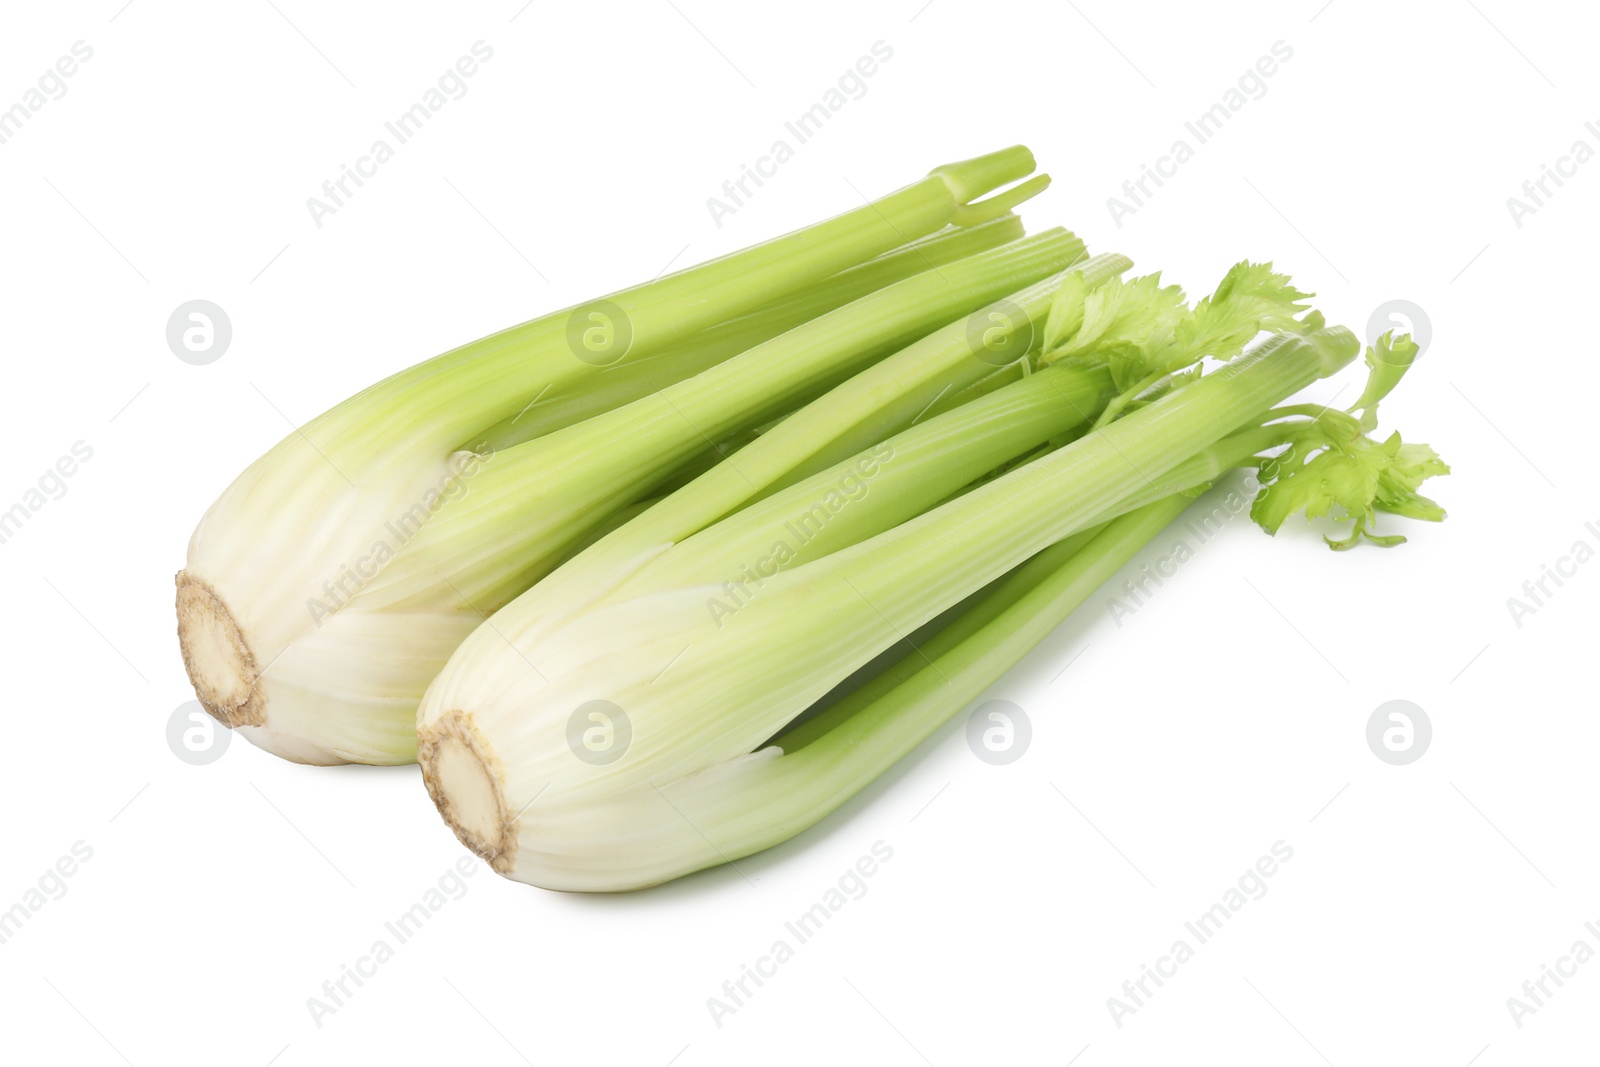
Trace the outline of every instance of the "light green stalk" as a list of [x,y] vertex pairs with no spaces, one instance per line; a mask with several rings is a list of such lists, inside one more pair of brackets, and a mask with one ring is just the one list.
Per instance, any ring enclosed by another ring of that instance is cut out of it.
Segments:
[[[905,635],[1040,551],[1099,520],[1098,515],[1273,404],[1348,362],[1358,348],[1347,330],[1328,330],[1308,336],[1276,337],[1216,372],[1128,415],[1123,419],[877,536],[777,574],[725,625],[705,612],[706,586],[653,582],[654,556],[622,562],[622,576],[589,570],[598,586],[616,585],[631,572],[630,597],[587,609],[578,605],[554,627],[538,595],[517,600],[464,642],[429,691],[419,716],[425,780],[461,840],[513,877],[557,888],[627,888],[684,873],[684,851],[700,855],[689,833],[650,838],[615,820],[616,804],[644,806],[672,782],[693,790],[718,765],[772,758],[752,751],[848,675]],[[631,722],[632,744],[619,759],[598,767],[573,759],[566,740],[571,716],[600,699]],[[729,810],[742,802],[735,791],[724,798]]]
[[716,586],[716,594],[707,598],[707,613],[725,623],[777,573],[858,543],[921,514],[998,467],[1075,428],[1088,425],[1116,390],[1105,368],[1046,368],[1001,390],[897,434],[866,451],[763,498],[681,542],[595,603],[620,601],[650,589],[696,586]]
[[843,271],[809,289],[666,346],[658,353],[600,367],[594,375],[549,391],[512,416],[476,434],[464,445],[477,452],[496,452],[609,411],[684,380],[799,325],[903,279],[1022,238],[1022,220],[1009,213],[988,222],[966,227],[954,226]]
[[[522,608],[531,625],[552,628],[607,597],[616,586],[661,551],[761,499],[857,455],[863,449],[912,424],[941,397],[991,373],[995,356],[984,338],[995,316],[1000,318],[999,337],[987,336],[987,342],[1005,351],[1011,336],[1032,336],[1065,272],[1004,298],[964,320],[953,322],[845,381],[820,398],[771,427],[733,455],[577,555],[524,593]],[[1127,258],[1113,254],[1094,257],[1072,267],[1071,274],[1081,274],[1089,286],[1102,284],[1132,266]]]
[[1193,498],[1174,494],[1071,537],[1040,552],[982,595],[975,603],[893,665],[818,715],[775,739],[771,748],[662,787],[659,807],[703,829],[707,839],[692,862],[696,868],[728,862],[775,845],[828,815],[926,740],[997,681],[1188,506]]
[[[963,330],[967,315],[998,297],[1062,269],[1083,255],[1082,241],[1058,228],[915,275],[803,324],[702,373],[625,406],[496,454],[459,502],[427,523],[408,547],[351,601],[350,608],[366,611],[448,609],[467,604],[489,614],[544,576],[573,544],[610,513],[652,491],[663,478],[726,435],[773,418],[850,379],[879,360],[938,328]],[[739,469],[747,471],[766,443],[793,437],[801,424],[787,418],[732,458]]]
[[[1019,193],[1008,193],[963,217],[996,225],[978,238],[948,236],[905,251],[904,242],[947,224],[970,198],[1033,167],[1026,150],[1011,150],[942,170],[918,185],[805,231],[476,343],[389,378],[307,425],[250,468],[208,513],[191,541],[189,566],[179,579],[180,639],[191,678],[210,711],[271,751],[304,762],[404,763],[414,758],[416,701],[457,642],[489,613],[537,579],[585,536],[724,435],[772,418],[926,331],[1023,284],[1060,270],[1082,253],[1082,242],[1060,230],[953,261],[946,255],[985,243],[1011,225],[1002,218]],[[461,443],[513,418],[541,395],[599,380],[595,353],[585,346],[602,319],[621,360],[642,359],[742,313],[757,312],[758,331],[889,278],[927,261],[934,265],[622,407],[489,454],[454,452]],[[795,295],[818,281],[821,298]],[[839,273],[889,251],[853,275]]]

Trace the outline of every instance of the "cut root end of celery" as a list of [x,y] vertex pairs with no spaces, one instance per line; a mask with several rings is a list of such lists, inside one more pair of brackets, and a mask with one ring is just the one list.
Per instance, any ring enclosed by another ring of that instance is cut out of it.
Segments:
[[257,662],[240,627],[216,591],[207,583],[182,570],[176,575],[178,632],[185,668],[202,705],[216,719],[227,727],[262,726],[266,722],[265,703],[258,685]]
[[498,873],[509,874],[514,863],[516,842],[514,819],[510,816],[503,792],[504,777],[499,761],[466,712],[455,709],[419,732],[418,758],[429,793],[442,816],[462,844],[489,863]]

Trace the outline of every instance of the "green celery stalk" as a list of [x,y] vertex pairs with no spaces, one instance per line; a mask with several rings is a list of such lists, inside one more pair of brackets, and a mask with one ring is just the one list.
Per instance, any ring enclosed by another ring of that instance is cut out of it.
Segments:
[[[604,516],[652,491],[672,471],[729,434],[772,418],[843,382],[929,332],[962,331],[966,314],[1005,294],[1065,268],[1083,254],[1082,240],[1058,228],[909,277],[799,326],[698,375],[625,406],[497,454],[458,503],[430,521],[378,578],[363,588],[352,604],[365,611],[459,608],[464,601],[478,611],[491,612],[538,581]],[[745,471],[776,442],[791,440],[805,425],[790,417],[729,459]]]
[[477,452],[496,452],[612,410],[684,380],[810,320],[905,278],[1020,239],[1024,234],[1020,218],[1007,213],[991,221],[967,227],[951,227],[843,271],[809,289],[666,346],[658,353],[604,367],[592,376],[551,390],[516,414],[473,436],[468,447]]
[[[750,803],[749,782],[779,756],[756,748],[881,651],[1055,543],[1104,520],[1102,514],[1243,423],[1352,359],[1358,347],[1349,331],[1331,328],[1306,335],[1278,335],[1214,372],[1078,440],[878,535],[777,574],[729,620],[708,616],[705,584],[678,585],[668,565],[653,582],[651,560],[672,553],[665,544],[611,573],[586,552],[562,568],[590,579],[589,594],[633,578],[628,597],[597,605],[574,594],[562,605],[535,594],[514,601],[463,643],[427,692],[418,720],[425,782],[458,836],[504,874],[556,889],[619,889],[647,885],[726,858],[721,825]],[[620,759],[597,767],[571,758],[566,731],[573,712],[597,700],[626,713],[634,742]],[[698,827],[671,812],[696,810]],[[648,520],[658,505],[618,533]]]
[[774,739],[778,757],[754,762],[739,777],[740,804],[732,809],[699,808],[716,795],[707,789],[667,793],[686,818],[708,828],[713,843],[707,863],[727,862],[771,846],[828,815],[933,734],[1004,675],[1194,501],[1190,497],[1173,494],[1044,549],[982,595],[977,602],[895,664],[817,716]]

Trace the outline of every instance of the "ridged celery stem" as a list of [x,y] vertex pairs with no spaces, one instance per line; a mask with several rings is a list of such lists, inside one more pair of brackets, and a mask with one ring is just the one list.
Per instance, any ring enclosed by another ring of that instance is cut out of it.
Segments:
[[[1041,551],[1098,521],[1104,512],[1260,412],[1348,363],[1360,347],[1348,330],[1330,329],[1307,335],[1278,335],[1211,374],[1074,442],[879,535],[776,575],[730,620],[711,619],[705,609],[706,586],[645,585],[626,599],[575,611],[553,628],[534,596],[514,601],[463,643],[428,691],[419,716],[425,782],[457,835],[503,874],[556,889],[619,889],[648,884],[684,871],[684,852],[703,858],[703,831],[683,822],[682,832],[641,835],[637,819],[614,819],[618,797],[646,804],[668,784],[683,781],[689,790],[721,764],[774,758],[754,750],[842,680],[895,642]],[[574,759],[565,739],[572,714],[597,699],[625,712],[633,742],[618,759],[598,766]]]
[[1102,367],[1060,368],[1047,368],[992,394],[895,435],[866,451],[759,500],[678,544],[642,568],[595,604],[620,600],[655,589],[694,586],[716,587],[707,598],[707,614],[726,621],[757,595],[772,575],[861,542],[920,514],[996,468],[1077,427],[1088,425],[1116,392],[1110,372]]
[[512,416],[474,435],[464,446],[476,451],[496,451],[543,435],[613,409],[685,379],[792,328],[897,281],[1023,237],[1021,218],[1007,213],[992,221],[969,227],[951,227],[843,271],[795,295],[665,346],[659,353],[601,368],[594,376],[551,390]]
[[[953,322],[857,374],[771,428],[724,461],[582,552],[529,590],[521,607],[533,626],[555,627],[576,612],[587,609],[662,551],[749,504],[848,459],[911,424],[940,396],[987,376],[994,369],[975,344],[971,322],[988,323],[990,313],[1001,314],[1009,330],[1032,335],[1066,271],[1008,296],[964,321]],[[1093,257],[1070,268],[1083,273],[1092,288],[1131,267],[1128,258],[1113,254]]]
[[[935,267],[861,297],[683,381],[579,423],[493,453],[458,455],[437,460],[436,482],[353,530],[348,512],[308,513],[300,507],[257,515],[251,543],[286,547],[296,538],[312,537],[295,569],[261,577],[253,603],[265,612],[261,628],[240,627],[255,660],[272,668],[250,679],[250,738],[276,752],[309,762],[406,763],[415,757],[415,709],[428,682],[460,640],[493,611],[538,579],[609,515],[635,501],[724,435],[770,420],[918,337],[1005,294],[1063,269],[1082,256],[1082,241],[1056,229]],[[205,636],[184,646],[207,653],[189,660],[215,663],[239,647],[220,644],[230,634],[211,613],[189,632]],[[305,568],[325,539],[349,553],[319,573]],[[383,485],[408,473],[387,457],[373,460],[367,474]],[[451,481],[450,471],[471,468]]]
[[[633,790],[600,801],[586,813],[591,820],[631,826],[637,840],[656,835],[681,842],[676,854],[662,850],[653,866],[629,872],[640,887],[741,858],[786,840],[830,814],[932,735],[991,686],[1193,502],[1176,494],[1050,546],[998,582],[943,628],[918,643],[917,649],[816,717],[782,735],[761,750],[648,790]],[[703,832],[698,841],[680,837],[674,827],[688,823]]]
[[[1057,273],[1082,255],[1082,241],[1058,228],[913,276],[804,324],[704,372],[623,407],[498,454],[473,481],[470,492],[430,521],[394,560],[350,602],[350,610],[409,611],[470,607],[489,613],[529,587],[609,512],[641,497],[674,469],[729,433],[764,421],[848,380],[876,361],[953,320],[959,329],[968,313],[1043,276]],[[792,419],[785,419],[761,439],[793,434]],[[754,444],[729,458],[746,467]]]

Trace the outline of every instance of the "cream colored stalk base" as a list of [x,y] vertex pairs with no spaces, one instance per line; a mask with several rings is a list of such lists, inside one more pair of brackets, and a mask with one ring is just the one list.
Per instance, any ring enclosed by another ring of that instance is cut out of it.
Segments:
[[349,762],[300,736],[274,731],[268,726],[267,703],[260,667],[245,634],[214,587],[184,570],[176,574],[178,635],[186,672],[204,709],[226,727],[237,730],[258,746],[290,761],[315,765],[336,765]]
[[514,865],[517,839],[514,819],[508,811],[503,792],[504,775],[498,759],[465,712],[457,710],[449,713],[418,733],[418,758],[429,794],[458,839],[501,874],[510,874]]
[[254,656],[231,613],[209,584],[182,571],[176,575],[178,632],[185,668],[203,707],[226,727],[258,726],[265,722],[264,701],[257,685],[258,671]]

